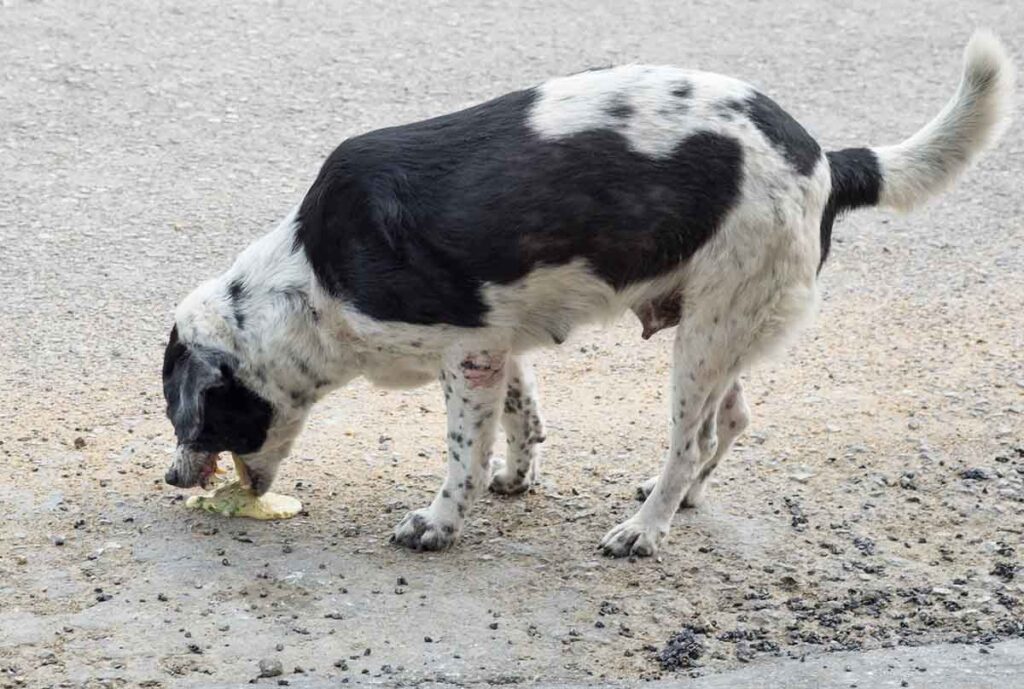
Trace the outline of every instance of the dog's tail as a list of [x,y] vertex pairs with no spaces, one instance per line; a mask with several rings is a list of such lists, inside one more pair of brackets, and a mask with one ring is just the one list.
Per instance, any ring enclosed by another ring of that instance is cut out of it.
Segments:
[[962,76],[956,93],[937,116],[914,135],[899,144],[881,147],[848,149],[826,153],[831,170],[832,188],[826,211],[830,221],[838,213],[860,207],[877,205],[902,210],[909,210],[944,190],[975,161],[982,150],[997,139],[1009,122],[1013,94],[1014,70],[1005,50],[998,38],[988,31],[980,30],[974,33],[965,50]]

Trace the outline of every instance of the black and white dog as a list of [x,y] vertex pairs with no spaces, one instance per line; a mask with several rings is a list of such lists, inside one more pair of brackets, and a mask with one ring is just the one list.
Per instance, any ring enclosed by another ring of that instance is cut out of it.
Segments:
[[[628,66],[590,71],[552,80],[449,115],[347,139],[331,154],[301,204],[274,230],[247,248],[226,273],[201,285],[179,305],[163,364],[164,390],[179,446],[165,480],[179,488],[205,484],[221,451],[239,454],[260,493],[269,489],[315,401],[360,375],[382,386],[417,386],[439,377],[447,404],[447,477],[430,506],[410,513],[395,527],[394,541],[414,549],[442,549],[454,543],[480,491],[521,493],[537,479],[539,443],[545,440],[533,375],[522,355],[530,349],[561,342],[580,324],[615,318],[630,308],[642,319],[645,335],[675,325],[671,447],[660,476],[644,485],[648,497],[636,514],[610,530],[600,545],[611,556],[652,555],[665,537],[678,506],[698,503],[707,479],[749,419],[738,378],[756,359],[782,342],[815,309],[818,271],[827,257],[834,218],[848,209],[878,205],[907,210],[945,188],[997,136],[1008,119],[1014,70],[996,37],[979,31],[967,46],[959,89],[937,118],[899,145],[823,153],[814,139],[773,101],[743,82],[720,75],[661,66]],[[505,459],[491,459],[491,449],[499,419],[508,438]]]

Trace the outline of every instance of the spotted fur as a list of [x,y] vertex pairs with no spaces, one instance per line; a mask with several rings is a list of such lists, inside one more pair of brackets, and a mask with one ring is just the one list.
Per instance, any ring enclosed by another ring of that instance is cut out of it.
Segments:
[[[663,540],[679,505],[699,502],[709,475],[750,419],[737,378],[758,358],[787,340],[814,309],[820,268],[837,214],[865,205],[908,207],[941,190],[969,165],[1005,124],[1013,73],[998,40],[979,32],[967,47],[962,85],[938,118],[901,145],[824,153],[811,135],[776,103],[741,80],[673,67],[631,66],[587,71],[504,96],[465,111],[351,138],[331,154],[303,201],[276,229],[246,249],[226,273],[201,285],[179,305],[164,370],[168,409],[180,442],[167,480],[193,486],[213,452],[238,451],[259,491],[268,489],[315,401],[358,376],[388,387],[409,387],[439,379],[447,407],[447,477],[428,507],[409,513],[394,530],[394,541],[414,549],[442,549],[455,542],[478,496],[489,487],[499,493],[521,493],[537,482],[538,448],[545,434],[526,351],[563,342],[576,327],[634,312],[643,320],[644,336],[674,326],[670,448],[662,472],[646,489],[641,510],[605,535],[600,547],[609,555],[651,555]],[[492,459],[491,448],[500,421],[508,440],[504,460]]]

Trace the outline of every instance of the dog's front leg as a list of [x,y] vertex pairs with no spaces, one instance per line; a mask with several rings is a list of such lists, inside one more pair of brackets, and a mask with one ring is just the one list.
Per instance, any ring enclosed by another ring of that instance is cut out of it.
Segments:
[[505,396],[507,372],[507,355],[503,352],[484,351],[468,352],[463,350],[445,356],[441,374],[447,409],[447,442],[448,470],[444,483],[429,507],[410,512],[395,529],[392,540],[414,550],[441,550],[453,544],[460,534],[465,517],[481,492],[487,487],[491,452],[498,418]]

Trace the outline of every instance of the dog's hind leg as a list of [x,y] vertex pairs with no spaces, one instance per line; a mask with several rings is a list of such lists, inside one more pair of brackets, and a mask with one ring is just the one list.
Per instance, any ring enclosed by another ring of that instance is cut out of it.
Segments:
[[722,398],[740,366],[740,353],[731,348],[727,330],[713,327],[709,314],[716,305],[706,302],[702,307],[686,313],[675,337],[672,395],[672,430],[669,453],[657,482],[637,513],[608,532],[599,545],[605,554],[615,556],[652,555],[668,532],[672,519],[683,497],[697,477],[701,455],[700,441],[701,429],[710,423],[705,444],[714,442],[716,412]]
[[[741,384],[737,379],[723,398],[718,408],[714,425],[717,427],[717,441],[712,449],[706,439],[710,431],[707,419],[702,427],[701,436],[701,461],[697,478],[680,503],[680,508],[696,507],[702,502],[708,479],[719,463],[730,450],[734,442],[750,423],[750,412],[744,397]],[[638,498],[642,501],[647,498],[656,483],[658,476],[654,476],[637,487]]]
[[491,454],[498,418],[506,392],[508,358],[505,352],[461,350],[444,355],[441,383],[445,393],[447,416],[447,475],[443,484],[429,507],[408,513],[395,529],[392,540],[415,550],[441,550],[453,544],[460,534],[466,515],[487,484]]
[[507,386],[502,423],[507,438],[506,459],[494,459],[490,489],[497,493],[511,495],[521,493],[529,489],[537,480],[539,468],[539,444],[545,440],[544,424],[539,412],[536,382],[532,367],[527,360],[520,357],[510,357],[508,365]]

